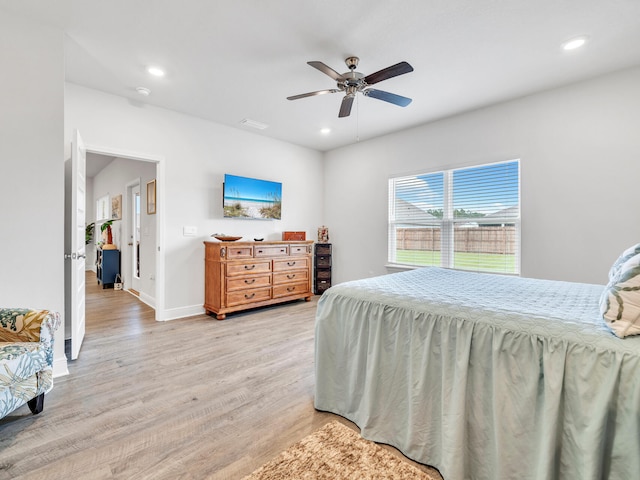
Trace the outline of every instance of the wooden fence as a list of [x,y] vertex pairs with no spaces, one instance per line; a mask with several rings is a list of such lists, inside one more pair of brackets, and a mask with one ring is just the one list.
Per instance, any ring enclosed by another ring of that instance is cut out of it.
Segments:
[[[454,228],[454,252],[466,252],[500,254],[515,254],[517,228],[511,224],[506,226],[494,226],[462,227]],[[439,251],[441,242],[441,228],[413,228],[407,229],[397,228],[397,250],[410,250]]]

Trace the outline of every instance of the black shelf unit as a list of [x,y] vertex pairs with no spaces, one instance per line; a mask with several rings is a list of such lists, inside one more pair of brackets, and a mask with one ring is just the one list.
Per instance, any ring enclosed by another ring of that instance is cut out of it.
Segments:
[[328,243],[316,243],[314,250],[314,293],[317,295],[322,295],[327,289],[331,287],[332,263],[332,244]]

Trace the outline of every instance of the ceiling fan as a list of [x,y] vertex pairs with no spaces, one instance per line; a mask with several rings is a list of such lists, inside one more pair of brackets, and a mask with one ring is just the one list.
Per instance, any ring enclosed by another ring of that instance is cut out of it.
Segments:
[[349,69],[346,73],[340,74],[322,62],[318,61],[306,62],[311,66],[326,74],[337,82],[337,88],[317,91],[287,97],[288,100],[292,100],[329,93],[346,92],[342,102],[339,113],[340,118],[349,116],[355,96],[359,92],[366,96],[382,100],[399,106],[405,107],[411,103],[412,99],[384,91],[371,88],[369,86],[393,77],[408,73],[413,71],[413,67],[405,61],[401,62],[366,76],[356,70],[360,58],[352,56],[347,58],[345,62]]

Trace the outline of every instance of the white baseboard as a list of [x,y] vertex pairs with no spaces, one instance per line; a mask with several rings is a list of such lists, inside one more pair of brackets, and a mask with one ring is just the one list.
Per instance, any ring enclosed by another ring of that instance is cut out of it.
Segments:
[[200,305],[188,306],[165,310],[161,312],[157,311],[155,298],[141,291],[139,295],[135,295],[127,290],[127,292],[136,297],[141,301],[156,310],[156,320],[161,321],[166,321],[204,314],[204,308]]
[[157,316],[157,320],[161,321],[165,321],[178,319],[193,316],[200,315],[204,313],[205,311],[202,305],[194,305],[192,306],[182,307],[171,309],[166,309]]
[[155,309],[156,307],[156,301],[155,297],[153,297],[145,293],[141,292],[139,298],[146,304]]
[[53,366],[53,370],[52,374],[53,378],[65,376],[69,374],[68,366],[66,356],[54,359]]
[[136,297],[141,301],[147,305],[154,309],[156,308],[155,297],[153,297],[143,292],[139,292],[137,295],[133,293],[130,292],[128,288],[124,290]]

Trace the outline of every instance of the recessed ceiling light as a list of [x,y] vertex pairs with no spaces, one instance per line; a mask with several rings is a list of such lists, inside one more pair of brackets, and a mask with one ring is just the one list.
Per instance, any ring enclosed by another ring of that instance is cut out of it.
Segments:
[[151,66],[147,68],[148,73],[149,73],[152,75],[159,77],[163,77],[165,74],[164,70],[161,69],[161,68],[153,66]]
[[145,87],[137,87],[136,90],[138,94],[145,96],[149,96],[151,92],[150,89],[149,89]]
[[587,41],[587,37],[585,36],[579,36],[581,37],[576,37],[564,43],[563,42],[562,48],[567,51],[574,50],[583,46]]
[[330,133],[331,131],[331,129],[329,128],[322,128],[320,131],[320,133],[326,135]]
[[269,126],[268,125],[257,121],[245,118],[246,119],[241,120],[240,123],[246,126],[258,129],[265,129]]

